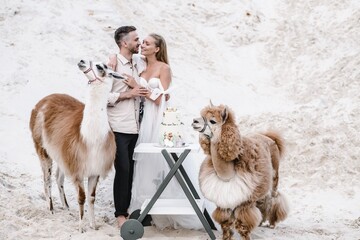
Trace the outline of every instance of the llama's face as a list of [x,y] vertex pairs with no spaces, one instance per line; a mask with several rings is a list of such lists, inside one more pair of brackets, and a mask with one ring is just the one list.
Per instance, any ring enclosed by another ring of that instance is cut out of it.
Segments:
[[218,106],[214,106],[210,105],[210,106],[204,108],[201,112],[201,116],[202,117],[193,119],[193,121],[192,126],[194,130],[199,132],[204,135],[212,141],[215,142],[220,138],[221,134],[222,125],[223,125],[227,117],[227,111],[226,107],[222,105]]
[[89,81],[90,84],[96,80],[102,81],[105,76],[106,78],[108,68],[107,67],[105,64],[98,62],[94,62],[90,61],[80,60],[80,62],[78,64],[79,69],[85,74]]
[[89,61],[81,60],[78,64],[79,69],[83,72],[88,79],[89,83],[89,84],[97,82],[107,82],[107,81],[112,83],[112,78],[123,78],[123,77],[109,68],[104,64],[100,62],[95,62]]

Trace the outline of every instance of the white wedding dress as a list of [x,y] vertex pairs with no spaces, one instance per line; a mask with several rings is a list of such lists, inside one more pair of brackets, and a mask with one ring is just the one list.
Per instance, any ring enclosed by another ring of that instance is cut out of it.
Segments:
[[[129,213],[141,208],[141,206],[146,199],[151,199],[162,182],[170,170],[169,166],[164,158],[161,154],[155,154],[135,153],[134,156],[135,163],[131,203],[129,209]],[[143,78],[140,78],[140,84],[145,87],[151,90],[156,89],[163,93],[161,96],[161,103],[157,105],[152,101],[146,99],[144,106],[144,113],[139,132],[139,137],[137,143],[153,143],[155,144],[159,142],[159,128],[162,121],[164,111],[169,103],[165,99],[164,94],[170,92],[168,91],[164,91],[164,89],[159,78],[152,78],[147,81]],[[168,227],[194,229],[200,229],[203,227],[196,215],[187,216],[171,215],[152,215],[153,222],[157,228],[162,229]],[[168,198],[175,199],[186,198],[184,193],[175,177],[173,177],[159,198]],[[173,92],[171,92],[171,98],[173,98]]]

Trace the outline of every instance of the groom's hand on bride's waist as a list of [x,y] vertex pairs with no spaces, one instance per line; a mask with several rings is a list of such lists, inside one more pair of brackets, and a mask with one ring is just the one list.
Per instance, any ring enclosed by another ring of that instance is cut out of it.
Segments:
[[138,86],[137,84],[135,87],[130,90],[130,91],[133,96],[133,97],[140,96],[144,96],[144,97],[149,94],[149,92],[146,88]]
[[149,92],[148,90],[142,87],[137,86],[135,87],[130,89],[126,91],[121,93],[117,101],[118,102],[126,99],[130,99],[136,97],[143,96],[145,97]]

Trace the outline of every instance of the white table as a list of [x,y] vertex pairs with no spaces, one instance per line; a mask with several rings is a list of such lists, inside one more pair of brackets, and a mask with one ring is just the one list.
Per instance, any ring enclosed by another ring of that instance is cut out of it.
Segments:
[[[169,172],[151,199],[146,201],[143,206],[140,215],[137,220],[140,224],[143,221],[147,214],[165,214],[164,208],[171,211],[178,206],[169,207],[169,202],[162,199],[158,199],[168,184],[173,177],[175,176],[184,192],[188,200],[184,199],[174,199],[170,201],[176,204],[180,204],[180,208],[189,203],[193,210],[189,211],[189,207],[185,208],[188,210],[182,213],[194,214],[195,213],[199,218],[204,227],[211,239],[215,240],[215,236],[211,229],[216,229],[209,215],[205,208],[204,213],[199,209],[202,208],[203,203],[186,172],[182,164],[190,152],[191,151],[199,151],[199,144],[191,144],[178,148],[169,148],[161,147],[154,143],[141,143],[134,150],[135,153],[149,153],[147,154],[161,153],[167,162],[170,168]],[[137,222],[132,219],[125,222],[121,229],[121,236],[125,239],[137,239],[138,237],[142,237],[143,231],[138,234],[139,226]],[[154,205],[156,209],[150,212]],[[159,204],[155,205],[156,201],[159,200]]]
[[141,143],[135,148],[134,152],[137,153],[161,153],[163,149],[167,150],[167,152],[172,153],[180,153],[180,154],[184,152],[184,150],[189,149],[189,150],[198,152],[200,148],[201,147],[197,144],[192,143],[187,145],[184,147],[176,147],[170,148],[162,147],[157,143]]

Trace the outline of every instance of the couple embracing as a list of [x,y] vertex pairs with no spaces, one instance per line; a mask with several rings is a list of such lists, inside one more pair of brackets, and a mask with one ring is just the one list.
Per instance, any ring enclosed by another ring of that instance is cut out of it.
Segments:
[[[119,53],[110,57],[109,67],[123,75],[126,79],[118,79],[114,81],[108,100],[108,114],[110,125],[114,133],[117,148],[115,162],[115,175],[113,188],[114,198],[115,214],[119,228],[124,223],[131,212],[140,208],[146,197],[150,199],[169,170],[166,162],[157,155],[149,154],[134,154],[134,149],[137,144],[145,142],[158,142],[160,124],[162,120],[162,115],[167,105],[167,93],[172,81],[171,71],[168,60],[166,43],[163,37],[157,34],[150,34],[141,42],[134,26],[122,26],[115,31],[114,38],[119,48]],[[180,187],[174,179],[169,184],[161,196],[166,196],[170,198],[179,198]],[[153,219],[157,227],[164,228],[175,224],[179,219],[162,217]],[[144,111],[140,125],[141,112]],[[143,101],[143,109],[139,108]],[[141,55],[138,54],[141,46]]]

